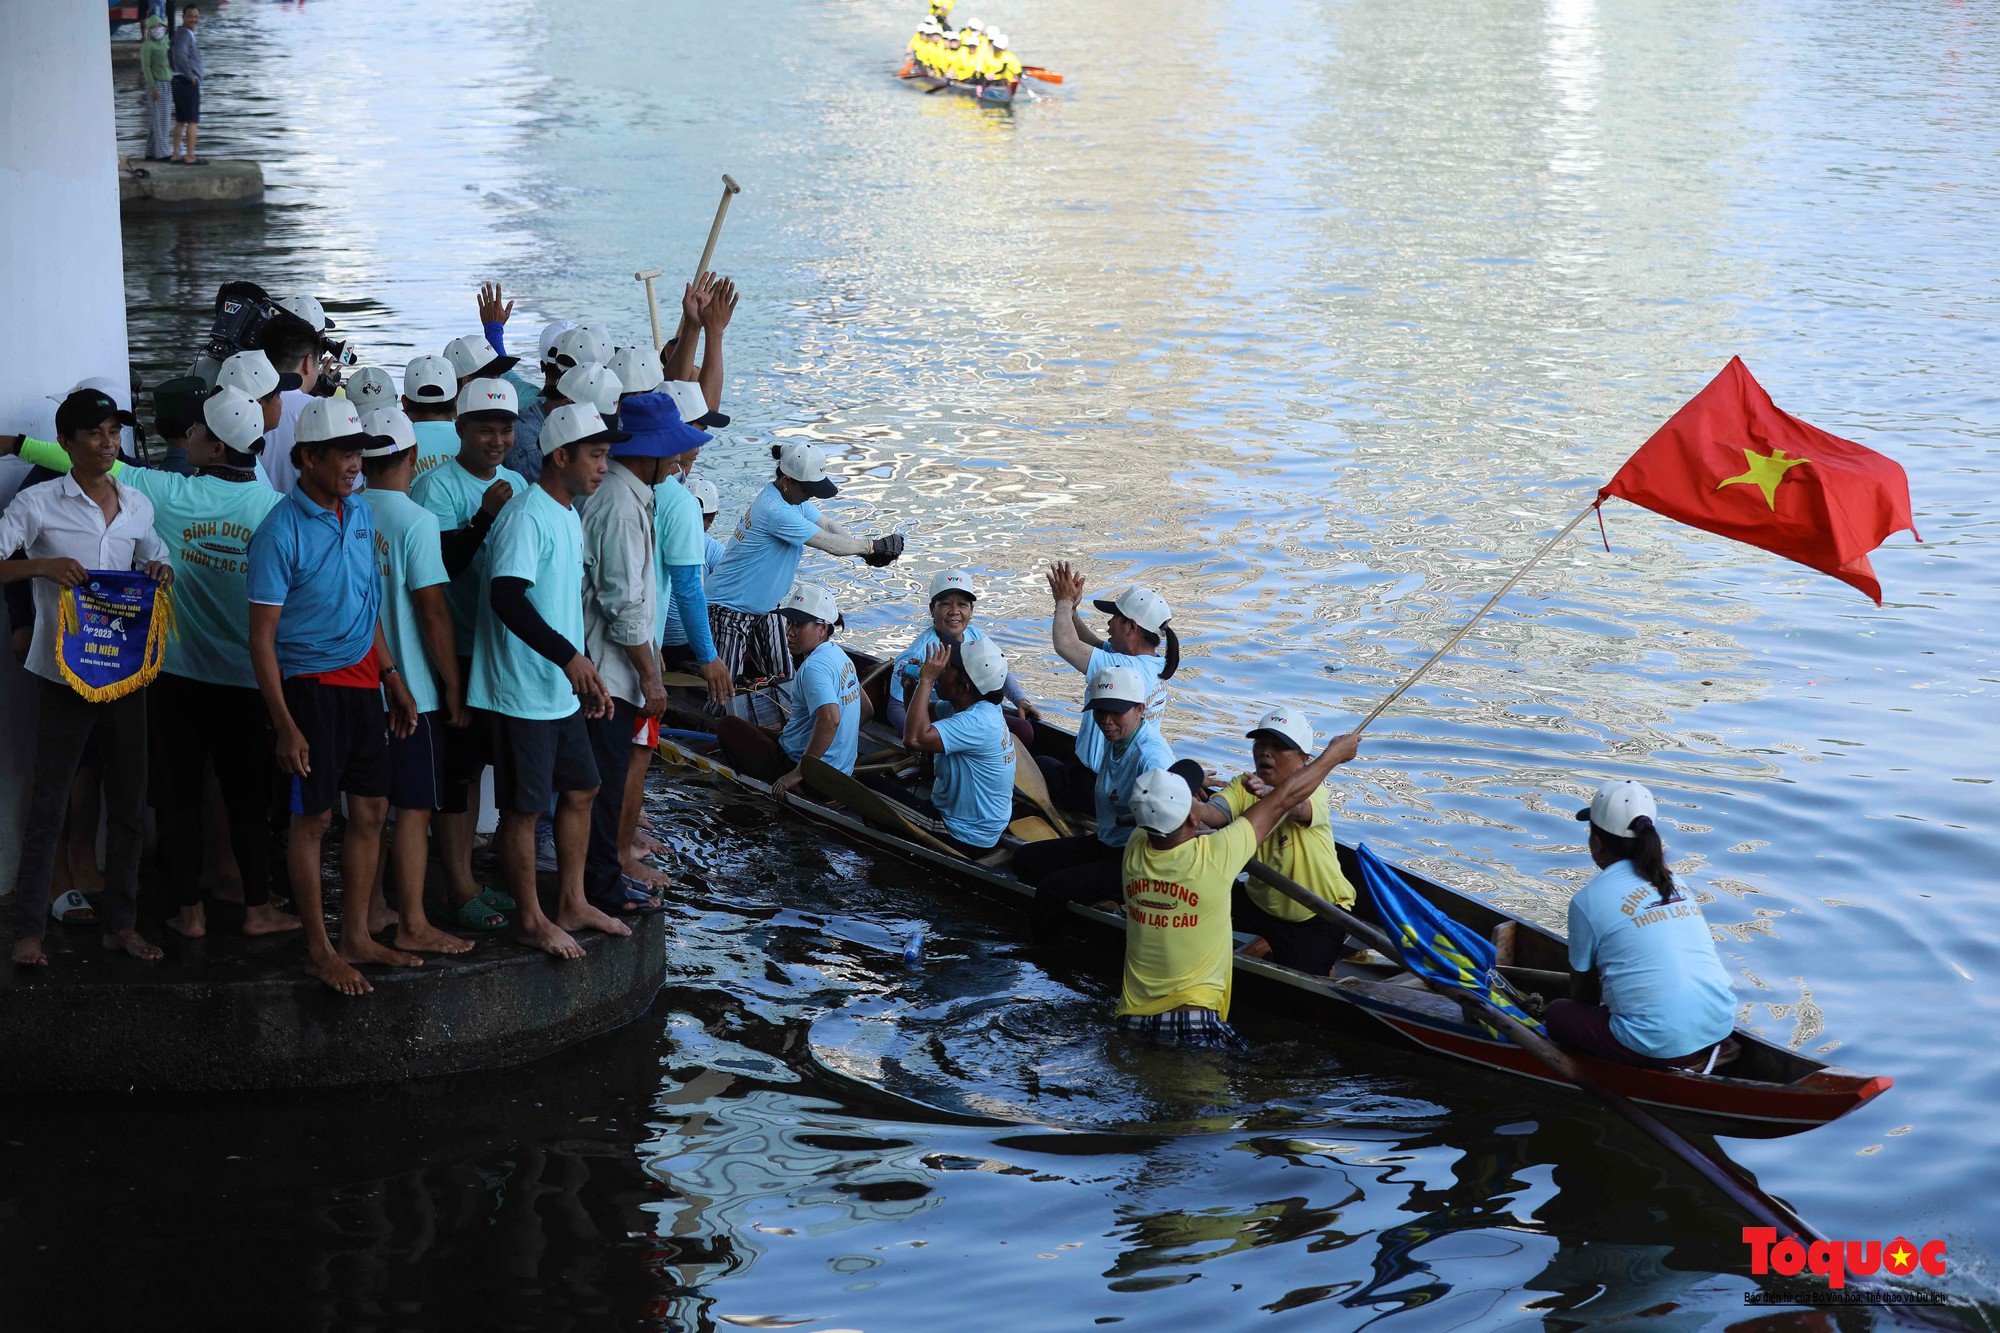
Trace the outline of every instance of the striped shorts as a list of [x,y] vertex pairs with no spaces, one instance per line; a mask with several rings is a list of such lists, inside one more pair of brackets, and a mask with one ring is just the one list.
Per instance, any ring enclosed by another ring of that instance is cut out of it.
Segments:
[[739,611],[710,602],[708,609],[711,631],[718,657],[728,666],[732,679],[741,680],[765,677],[775,680],[789,679],[792,674],[791,660],[782,618],[775,611],[759,615]]
[[1146,1015],[1119,1015],[1116,1021],[1117,1030],[1122,1034],[1144,1040],[1153,1046],[1220,1050],[1236,1052],[1249,1050],[1249,1044],[1213,1010],[1193,1009]]

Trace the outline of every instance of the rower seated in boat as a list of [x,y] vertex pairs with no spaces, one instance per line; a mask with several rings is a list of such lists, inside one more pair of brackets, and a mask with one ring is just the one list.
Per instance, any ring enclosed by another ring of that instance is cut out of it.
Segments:
[[[999,706],[1009,675],[1005,657],[990,638],[935,644],[923,660],[911,693],[901,737],[906,748],[935,756],[935,778],[928,803],[887,781],[869,783],[941,820],[949,840],[972,857],[985,856],[995,850],[1012,817],[1016,746]],[[947,717],[934,716],[938,696],[951,707]]]
[[[970,644],[986,640],[983,632],[971,623],[978,595],[970,576],[966,571],[942,571],[933,577],[929,586],[931,623],[894,660],[890,672],[885,721],[898,730],[904,726],[906,699],[926,658],[939,644]],[[1020,717],[1007,719],[1007,724],[1024,743],[1031,743],[1034,735],[1032,723],[1041,713],[1027,698],[1018,678],[1009,672],[1002,687],[1004,699],[1014,702]],[[954,705],[935,693],[932,706],[934,720],[951,716]]]
[[[1258,937],[1244,952],[1317,976],[1329,975],[1344,948],[1345,931],[1254,878],[1247,886],[1235,927]],[[1282,814],[1273,832],[1258,847],[1258,859],[1338,907],[1352,909],[1356,893],[1342,872],[1330,826],[1330,800],[1325,786],[1317,786]],[[1209,827],[1225,827],[1306,765],[1317,741],[1312,727],[1300,711],[1281,706],[1264,714],[1250,731],[1254,771],[1236,777],[1213,798],[1194,807],[1197,820]]]
[[1060,923],[1065,904],[1079,901],[1115,911],[1120,897],[1123,850],[1132,836],[1130,798],[1134,782],[1145,772],[1159,768],[1179,774],[1191,793],[1198,793],[1206,780],[1204,770],[1193,760],[1177,760],[1148,711],[1146,678],[1132,666],[1114,663],[1098,667],[1090,676],[1084,703],[1107,739],[1104,757],[1094,776],[1095,834],[1028,843],[1017,849],[1012,866],[1018,878],[1035,886],[1038,930],[1048,934]]
[[[1179,664],[1179,641],[1170,623],[1171,609],[1165,598],[1143,585],[1130,586],[1113,599],[1099,599],[1093,604],[1111,617],[1103,639],[1090,630],[1078,611],[1085,577],[1066,562],[1057,562],[1047,575],[1054,602],[1051,641],[1057,654],[1091,681],[1105,667],[1119,666],[1131,669],[1141,677],[1146,715],[1157,729],[1164,726],[1167,699],[1164,682],[1172,678]],[[1085,812],[1093,807],[1096,774],[1105,759],[1106,739],[1088,702],[1078,729],[1073,760],[1048,759],[1044,764],[1052,799],[1066,808]],[[1164,664],[1156,654],[1163,641],[1167,649]]]
[[1116,1022],[1120,1031],[1160,1045],[1240,1049],[1245,1044],[1228,1023],[1233,972],[1232,884],[1293,808],[1322,784],[1332,768],[1356,754],[1357,736],[1338,735],[1321,753],[1302,764],[1218,831],[1210,833],[1196,814],[1198,803],[1180,774],[1153,769],[1135,779],[1129,805],[1138,829],[1122,851],[1121,872],[1126,922],[1122,995]]
[[770,783],[774,794],[781,797],[803,780],[801,761],[810,755],[843,773],[852,773],[857,758],[858,736],[866,705],[850,657],[834,641],[834,634],[845,622],[830,591],[804,583],[794,588],[776,613],[784,622],[790,654],[795,663],[785,728],[778,735],[738,717],[726,716],[717,721],[716,735],[726,762],[741,772]]
[[1609,1060],[1652,1067],[1706,1068],[1734,1028],[1735,997],[1700,908],[1674,881],[1657,828],[1657,802],[1647,788],[1633,780],[1618,780],[1604,784],[1576,818],[1589,823],[1589,850],[1600,874],[1572,897],[1568,911],[1571,996],[1550,1002],[1543,1017],[1551,1036],[1560,1043]]

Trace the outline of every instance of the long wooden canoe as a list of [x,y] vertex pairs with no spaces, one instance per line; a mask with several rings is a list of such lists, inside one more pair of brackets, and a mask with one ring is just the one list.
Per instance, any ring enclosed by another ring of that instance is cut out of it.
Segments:
[[[1639,1068],[1571,1052],[1585,1070],[1614,1091],[1701,1132],[1745,1137],[1779,1137],[1829,1123],[1883,1093],[1894,1080],[1830,1066],[1737,1029],[1735,1055],[1711,1074]],[[1514,1044],[1469,1020],[1456,1003],[1427,989],[1403,968],[1359,951],[1339,964],[1331,977],[1317,977],[1238,953],[1235,963],[1237,993],[1250,1003],[1295,1017],[1304,1009],[1362,1035],[1393,1036],[1441,1056],[1536,1081],[1575,1089]],[[1001,867],[981,864],[945,849],[925,832],[934,827],[913,810],[900,811],[916,829],[891,830],[837,804],[794,790],[781,807],[847,839],[948,874],[972,890],[1025,909],[1034,891]],[[1487,938],[1502,922],[1515,924],[1515,963],[1545,970],[1535,980],[1565,982],[1567,948],[1560,937],[1531,922],[1403,870],[1404,880],[1442,911]],[[713,745],[682,737],[661,742],[662,755],[768,799],[769,785],[728,768]],[[713,730],[698,692],[669,688],[668,722],[691,732]],[[1123,917],[1074,903],[1069,910],[1100,936],[1123,938]],[[1072,749],[1074,736],[1038,723],[1036,750],[1059,755]],[[863,751],[899,743],[885,728],[872,722],[864,730]],[[865,678],[881,661],[849,647],[858,672]],[[1339,849],[1351,881],[1360,884],[1349,847]],[[1365,900],[1356,913],[1372,915]],[[1548,993],[1550,984],[1527,986]],[[1122,950],[1105,957],[1122,961]]]
[[985,105],[1008,106],[1014,101],[1019,84],[1018,80],[1002,83],[961,81],[943,77],[918,64],[913,57],[908,56],[896,75],[899,79],[913,83],[927,93],[943,90],[948,93],[969,96]]

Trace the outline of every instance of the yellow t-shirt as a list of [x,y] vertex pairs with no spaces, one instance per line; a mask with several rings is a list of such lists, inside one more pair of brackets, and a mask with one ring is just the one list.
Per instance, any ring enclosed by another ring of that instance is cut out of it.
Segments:
[[1235,879],[1256,850],[1252,825],[1240,819],[1211,834],[1195,837],[1171,849],[1159,850],[1145,831],[1136,832],[1125,848],[1123,867],[1126,925],[1125,958],[1120,1014],[1150,1015],[1189,1005],[1212,1009],[1227,1019],[1233,974],[1233,943],[1230,894]]
[[[1352,908],[1356,895],[1341,868],[1330,826],[1330,802],[1327,787],[1322,786],[1310,796],[1311,824],[1303,828],[1287,817],[1258,848],[1257,858],[1318,896],[1342,908]],[[1254,905],[1280,920],[1299,922],[1314,916],[1311,910],[1252,877],[1246,891]],[[1239,817],[1255,800],[1240,775],[1217,795],[1233,817]]]

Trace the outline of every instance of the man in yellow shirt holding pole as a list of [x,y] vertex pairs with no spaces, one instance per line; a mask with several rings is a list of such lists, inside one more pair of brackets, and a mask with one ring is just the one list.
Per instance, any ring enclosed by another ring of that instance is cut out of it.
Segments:
[[1122,872],[1127,923],[1122,997],[1117,1020],[1118,1030],[1156,1045],[1234,1050],[1246,1046],[1227,1020],[1233,974],[1231,892],[1235,879],[1289,812],[1321,785],[1332,769],[1357,754],[1358,736],[1336,736],[1322,752],[1287,776],[1220,830],[1206,836],[1188,785],[1178,774],[1151,769],[1135,782],[1129,804],[1138,829],[1125,848]]

